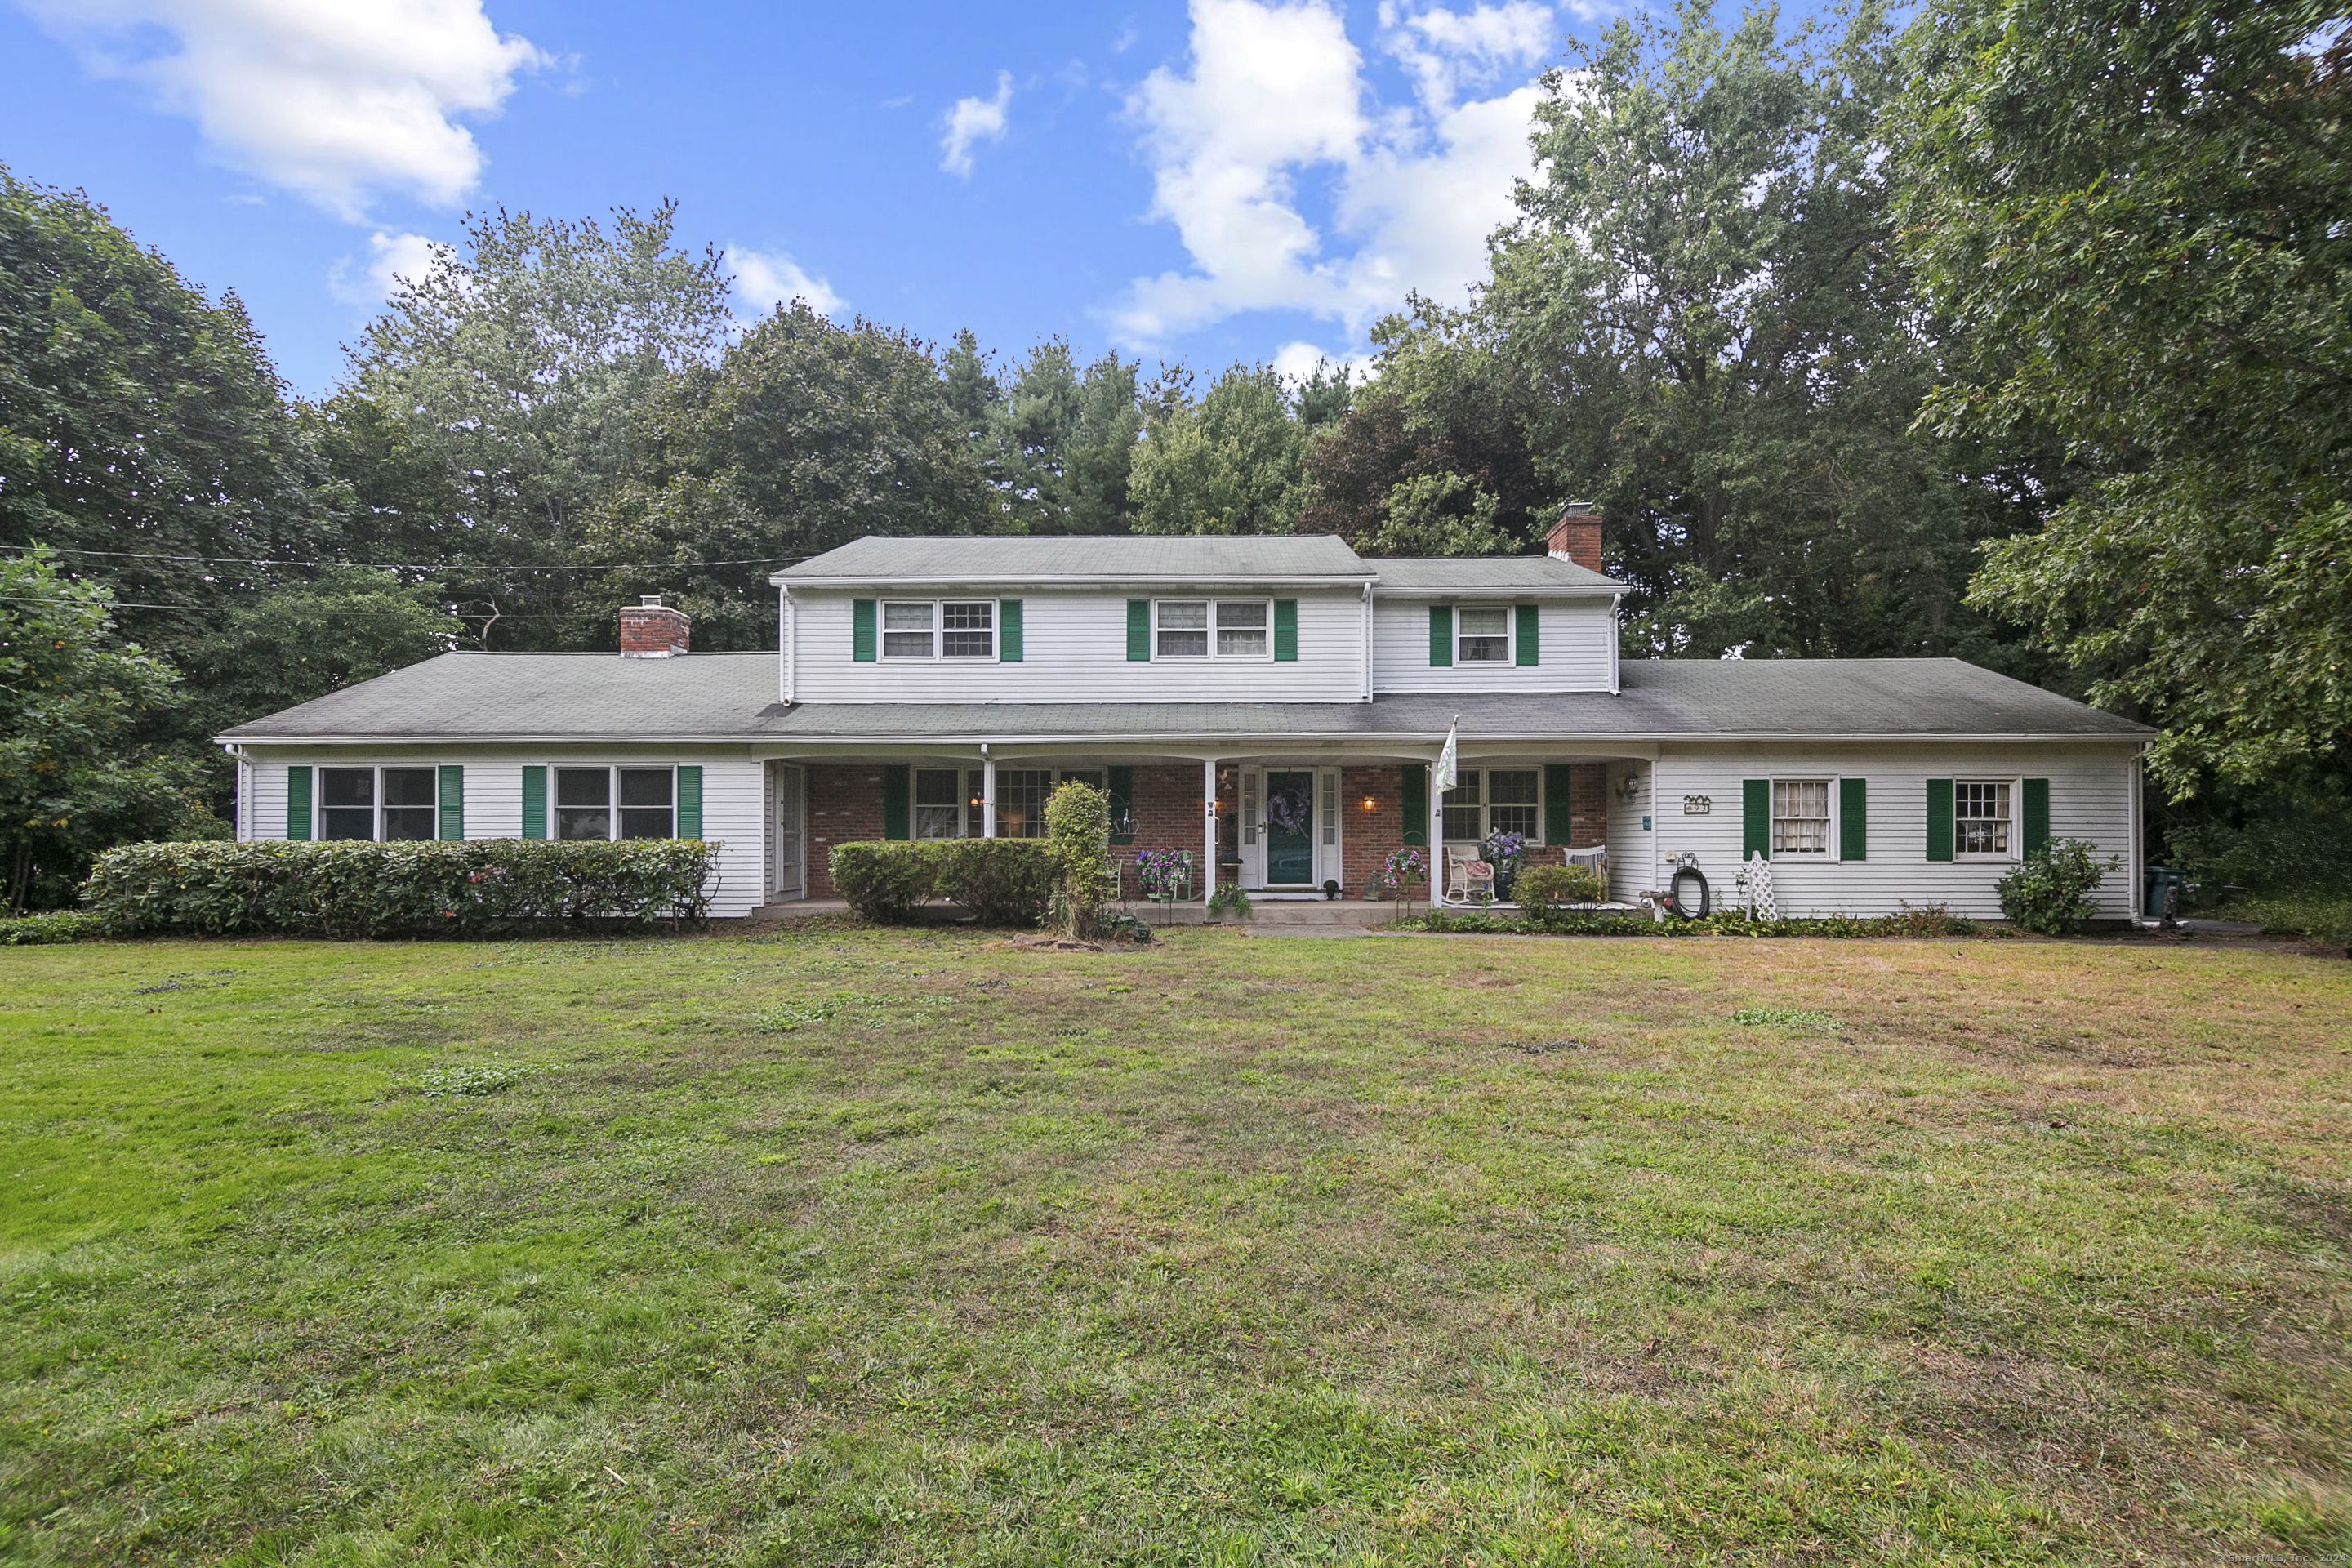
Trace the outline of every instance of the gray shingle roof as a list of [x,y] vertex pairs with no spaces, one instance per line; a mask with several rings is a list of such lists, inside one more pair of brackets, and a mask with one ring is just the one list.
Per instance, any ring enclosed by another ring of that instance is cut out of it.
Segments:
[[777,657],[763,653],[696,654],[670,659],[624,659],[610,654],[457,653],[426,661],[226,731],[223,739],[247,742],[379,739],[730,738],[782,742],[1047,736],[1194,739],[1236,736],[1425,738],[1442,734],[1458,713],[1465,735],[1646,739],[1673,737],[2147,736],[2146,727],[1961,661],[1947,659],[1626,662],[1622,694],[1406,694],[1352,703],[778,703]]
[[1372,576],[1371,568],[1336,535],[1227,537],[1188,536],[865,537],[775,573],[782,583],[929,581],[966,584],[1026,584],[1059,579],[1165,579],[1181,582],[1250,578],[1285,580],[1339,578],[1359,583]]
[[1611,578],[1569,561],[1545,556],[1422,558],[1366,558],[1365,563],[1377,574],[1380,588],[1387,590],[1483,590],[1491,589],[1622,586]]

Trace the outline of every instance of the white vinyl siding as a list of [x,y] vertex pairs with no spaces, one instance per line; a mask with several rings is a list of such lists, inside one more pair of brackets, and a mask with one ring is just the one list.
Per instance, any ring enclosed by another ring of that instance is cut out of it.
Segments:
[[[1696,855],[1719,908],[1731,905],[1743,851],[1743,780],[1829,780],[1828,847],[1822,855],[1775,852],[1771,868],[1778,907],[1789,917],[1890,913],[1935,902],[1973,918],[2001,918],[1994,886],[2015,863],[2010,855],[1931,863],[1926,858],[1927,780],[2000,781],[2009,793],[2011,843],[2020,830],[2018,780],[2032,776],[2050,780],[2052,836],[2092,839],[2100,856],[2122,856],[2126,868],[2111,874],[2097,892],[2100,918],[2121,919],[2130,914],[2130,785],[2136,745],[1854,743],[1811,746],[1666,744],[1640,810],[1653,813],[1656,829],[1638,861],[1616,854],[1621,804],[1611,795],[1613,889],[1619,895],[1663,886],[1664,862],[1682,851]],[[1867,860],[1838,858],[1837,778],[1865,779]],[[1713,805],[1706,816],[1684,815],[1683,800],[1706,796]],[[1612,764],[1612,785],[1624,769]]]
[[[1516,614],[1501,596],[1457,601],[1382,595],[1376,596],[1373,617],[1373,684],[1377,692],[1596,691],[1611,689],[1615,634],[1612,600],[1606,597],[1538,600],[1539,663],[1531,667],[1516,663]],[[1462,651],[1467,636],[1463,609],[1491,609],[1503,608],[1506,654],[1501,661],[1465,661]],[[1430,614],[1433,604],[1454,604],[1455,661],[1450,668],[1430,666]]]
[[[611,749],[442,745],[434,747],[264,746],[249,743],[249,819],[236,826],[240,839],[284,839],[286,827],[287,767],[297,763],[316,768],[362,765],[399,766],[451,763],[464,766],[464,825],[467,839],[517,838],[522,830],[522,769],[526,764],[550,766],[549,832],[555,828],[554,768],[567,766],[644,768],[697,764],[703,768],[703,837],[720,843],[712,913],[723,917],[742,916],[764,901],[767,833],[765,765],[742,748],[650,743],[631,752]],[[314,838],[319,782],[313,777]]]
[[[1274,661],[1269,652],[1254,656],[1171,658],[1131,662],[1128,658],[1128,599],[1176,598],[1165,594],[1024,589],[1023,658],[1013,663],[971,658],[852,659],[852,599],[877,595],[796,590],[789,620],[794,700],[801,702],[1358,701],[1364,694],[1362,603],[1359,591],[1277,590],[1263,598],[1228,597],[1224,603],[1267,605],[1266,642],[1271,643],[1273,597],[1297,598],[1297,660]],[[1255,628],[1236,625],[1228,628],[1243,642]],[[1188,602],[1214,604],[1218,595],[1204,593]],[[1207,637],[1220,635],[1213,609]]]

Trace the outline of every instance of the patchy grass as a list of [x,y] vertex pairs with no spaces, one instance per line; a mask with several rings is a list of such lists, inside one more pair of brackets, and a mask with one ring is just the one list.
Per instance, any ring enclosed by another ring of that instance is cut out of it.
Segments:
[[597,944],[115,944],[0,952],[0,1559],[40,1563],[1895,1563],[2325,1562],[2352,1552],[2346,1128],[2352,1125],[2352,965],[2253,952],[2061,944],[1273,940],[1192,930],[1136,954],[1033,953],[970,933],[841,931]]

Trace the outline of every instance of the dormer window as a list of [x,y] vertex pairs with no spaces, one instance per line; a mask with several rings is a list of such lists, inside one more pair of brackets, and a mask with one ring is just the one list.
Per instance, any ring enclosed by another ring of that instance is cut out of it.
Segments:
[[976,658],[990,659],[995,657],[995,601],[885,601],[882,605],[882,655],[888,659]]
[[1215,658],[1265,660],[1270,657],[1271,601],[1261,599],[1160,600],[1154,603],[1154,657],[1167,659]]

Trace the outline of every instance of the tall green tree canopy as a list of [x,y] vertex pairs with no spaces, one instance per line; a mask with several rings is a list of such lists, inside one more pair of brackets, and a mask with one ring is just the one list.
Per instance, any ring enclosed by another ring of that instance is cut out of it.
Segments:
[[233,294],[215,302],[183,279],[166,258],[138,245],[85,196],[26,184],[0,167],[0,547],[55,546],[71,571],[104,575],[130,605],[119,612],[124,626],[152,647],[175,647],[199,617],[146,606],[207,607],[274,575],[246,562],[314,559],[335,547],[335,513],[321,492],[323,481],[248,318]]
[[667,591],[696,620],[696,647],[774,647],[776,606],[766,563],[710,565],[707,563],[808,555],[866,535],[957,534],[982,531],[992,510],[981,458],[940,364],[919,340],[862,321],[838,327],[798,301],[772,314],[726,352],[716,368],[693,367],[669,384],[644,419],[645,450],[637,468],[600,503],[583,562],[674,564],[605,577],[606,603],[633,592]]
[[168,664],[115,638],[107,591],[63,574],[50,552],[34,551],[0,555],[0,855],[5,855],[7,910],[20,913],[30,901],[58,903],[82,873],[91,854],[124,838],[163,830],[181,815],[180,792],[188,770],[141,743],[143,723],[173,700],[178,675]]
[[[1493,282],[1475,306],[1475,328],[1426,324],[1408,336],[1413,353],[1458,361],[1495,356],[1526,375],[1532,395],[1510,400],[1552,500],[1599,500],[1610,521],[1612,567],[1639,589],[1628,604],[1630,651],[1696,657],[1957,654],[2017,668],[2013,640],[1960,603],[1978,541],[2034,521],[2032,471],[1909,428],[1935,369],[1932,344],[1896,258],[1877,114],[1889,95],[1893,38],[1877,8],[1864,5],[1833,37],[1802,30],[1784,40],[1770,9],[1752,11],[1727,32],[1700,0],[1686,0],[1674,22],[1621,21],[1607,27],[1577,72],[1554,74],[1536,122],[1539,175],[1520,189],[1521,218],[1495,240]],[[1495,373],[1473,362],[1460,374],[1472,384]]]
[[1947,0],[1924,13],[1909,33],[1910,86],[1895,118],[1903,237],[1933,306],[1949,324],[1949,368],[1929,410],[1938,430],[2000,440],[2050,430],[2096,479],[2034,534],[1999,542],[1973,593],[1976,602],[2025,624],[2077,663],[2104,672],[2100,699],[2140,703],[2167,725],[2155,763],[2177,790],[2211,771],[2243,779],[2346,752],[2352,736],[2352,17],[2335,0]]
[[1182,381],[1164,375],[1140,445],[1134,453],[1130,482],[1137,532],[1168,534],[1252,534],[1296,532],[1307,499],[1305,457],[1311,439],[1336,425],[1346,412],[1345,384],[1322,374],[1295,390],[1268,364],[1236,364],[1219,376],[1196,404],[1181,395]]
[[[609,226],[501,212],[469,219],[463,246],[437,246],[426,275],[404,281],[352,353],[347,391],[373,407],[331,406],[355,493],[369,510],[406,497],[414,538],[426,532],[442,549],[428,563],[440,566],[485,646],[564,647],[604,635],[602,604],[583,606],[572,566],[589,511],[639,459],[645,412],[685,369],[708,365],[724,341],[728,321],[728,279],[713,248],[696,254],[673,247],[674,203],[645,215],[616,209]],[[455,502],[454,517],[434,517],[434,506]]]

